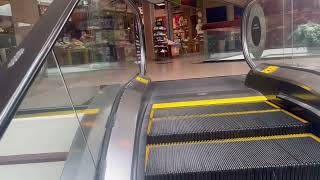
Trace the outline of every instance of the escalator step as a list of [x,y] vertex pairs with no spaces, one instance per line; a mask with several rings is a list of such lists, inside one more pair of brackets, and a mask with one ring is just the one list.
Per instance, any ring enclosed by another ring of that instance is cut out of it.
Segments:
[[308,131],[309,123],[281,109],[270,109],[272,110],[236,112],[215,114],[196,114],[185,116],[174,116],[157,118],[153,118],[147,140],[149,144],[154,144],[175,142],[192,141],[218,139],[236,138],[243,137],[263,136],[274,135],[304,133]]
[[146,161],[146,180],[242,180],[288,180],[299,179],[313,180],[320,179],[320,139],[312,134],[294,134],[287,135],[247,138],[231,139],[204,141],[189,143],[154,145],[147,146]]
[[264,101],[260,101],[262,102],[247,103],[227,104],[203,106],[193,106],[189,107],[173,108],[155,109],[153,116],[155,118],[163,117],[178,116],[184,116],[196,114],[211,114],[215,113],[234,112],[250,111],[265,110],[276,109],[269,104],[268,104]]

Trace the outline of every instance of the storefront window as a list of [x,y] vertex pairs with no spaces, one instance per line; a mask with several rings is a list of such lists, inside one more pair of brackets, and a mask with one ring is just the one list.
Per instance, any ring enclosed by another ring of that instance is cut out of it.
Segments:
[[[87,69],[88,70],[96,70],[110,68],[110,66],[124,64],[137,66],[136,61],[137,61],[134,32],[134,16],[125,3],[122,1],[113,2],[109,1],[93,1],[89,4],[83,4],[78,5],[60,35],[54,48],[56,54],[61,66],[73,68],[74,71]],[[52,67],[49,63],[48,68]]]
[[[206,62],[207,61],[238,60],[243,60],[240,33],[241,19],[245,3],[239,3],[233,4],[208,0],[194,1],[175,0],[168,3],[164,3],[155,5],[155,15],[153,31],[154,32],[155,56],[156,61],[163,61],[165,58],[170,59],[183,56],[194,56],[195,60]],[[158,29],[163,27],[163,30]]]
[[[98,1],[84,1],[79,3],[61,32],[54,47],[54,53],[60,66],[67,85],[70,89],[70,94],[76,105],[82,105],[84,98],[87,102],[108,85],[123,84],[127,82],[139,72],[139,65],[135,41],[135,30],[134,25],[136,17],[123,0],[114,1],[106,0],[100,0]],[[58,75],[59,71],[48,61],[46,72],[49,75]]]

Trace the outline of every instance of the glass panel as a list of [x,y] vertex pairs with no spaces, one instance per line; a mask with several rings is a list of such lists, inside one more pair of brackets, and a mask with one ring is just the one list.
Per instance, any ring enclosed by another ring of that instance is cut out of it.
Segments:
[[[199,61],[212,61],[235,60],[243,60],[240,32],[241,23],[241,19],[245,2],[232,2],[234,3],[219,1],[206,0],[204,1],[171,1],[171,8],[169,13],[173,13],[172,21],[173,37],[168,36],[170,52],[172,57],[177,57],[183,55],[193,56],[193,58]],[[159,15],[166,16],[166,14],[162,13]],[[156,49],[156,51],[161,51],[161,46],[160,49]],[[156,17],[158,13],[156,8]],[[156,33],[157,37],[160,33]]]
[[240,29],[238,28],[221,28],[219,29],[211,30],[207,30],[206,32],[208,44],[208,51],[206,55],[208,61],[209,60],[239,60],[243,59],[241,42],[240,39]]
[[[98,0],[96,1],[83,1],[78,5],[65,26],[54,48],[55,53],[59,63],[69,91],[76,109],[81,109],[89,113],[84,116],[78,115],[92,154],[92,155],[97,166],[100,148],[105,132],[105,126],[115,97],[121,85],[127,82],[140,71],[137,62],[137,57],[135,43],[134,20],[135,16],[125,2],[121,0],[116,1],[104,0]],[[57,73],[55,68],[52,69],[50,64],[48,64],[48,71],[53,74]]]
[[48,7],[54,0],[22,0],[24,1],[18,0],[7,0],[5,1],[0,1],[0,66],[6,62],[7,62],[7,58],[10,53],[17,47],[28,34],[41,15],[45,12]]
[[[71,16],[64,28],[56,44],[55,51],[63,72],[69,85],[73,87],[92,86],[98,87],[109,84],[124,83],[130,78],[138,72],[138,68],[134,35],[134,15],[123,1],[97,0],[99,1],[91,1],[84,4],[79,4]],[[74,102],[79,105],[83,102]]]
[[216,4],[212,1],[207,1],[205,6],[203,6],[207,8],[204,11],[205,17],[204,17],[206,24],[203,25],[202,29],[204,30],[205,44],[204,46],[207,47],[204,54],[207,61],[214,60],[238,60],[243,59],[241,48],[240,28],[240,24],[243,8],[237,4],[232,4],[220,2]]
[[[44,68],[34,81],[32,86],[29,90],[7,130],[0,141],[0,179],[5,179],[16,180],[20,179],[29,180],[41,180],[45,179],[58,180],[61,176],[67,162],[70,163],[70,159],[74,153],[81,153],[81,156],[78,156],[79,161],[85,159],[87,167],[86,172],[91,171],[85,177],[90,180],[89,176],[93,177],[95,168],[78,121],[77,116],[87,113],[83,111],[76,115],[75,113],[63,81],[60,74],[52,74]],[[47,60],[47,64],[51,64],[53,69],[59,70],[51,54]],[[77,173],[82,169],[76,169],[72,173]]]
[[285,0],[277,1],[271,0],[265,1],[259,0],[252,8],[250,17],[248,17],[247,32],[247,39],[250,55],[256,64],[265,63],[278,64],[305,68],[310,69],[319,70],[320,68],[317,62],[317,58],[320,54],[320,22],[318,16],[319,16],[320,0],[314,0],[303,1],[295,0]]
[[284,60],[289,56],[289,60],[291,55],[290,50],[285,47],[287,42],[287,32],[290,27],[290,21],[288,21],[285,11],[288,5],[285,0],[277,1],[272,0],[264,1],[260,0],[252,6],[250,14],[246,21],[248,21],[247,28],[247,40],[250,56],[254,60],[256,64],[264,63],[281,64],[288,61]]
[[320,22],[319,18],[320,12],[319,13],[320,7],[320,0],[310,0],[304,1],[292,0],[293,5],[292,16],[292,20],[293,30],[292,34],[293,40],[292,38],[293,48],[293,54],[295,66],[301,67],[309,69],[320,70],[319,56],[320,54]]

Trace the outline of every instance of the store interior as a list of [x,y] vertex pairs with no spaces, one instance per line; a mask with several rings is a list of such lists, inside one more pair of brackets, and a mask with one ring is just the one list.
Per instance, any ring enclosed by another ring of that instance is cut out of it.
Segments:
[[[148,70],[149,74],[159,74],[152,79],[161,79],[168,74],[181,74],[181,78],[188,75],[185,69],[206,69],[201,66],[209,66],[214,69],[224,63],[230,68],[230,63],[245,65],[241,44],[240,26],[244,8],[249,0],[172,0],[154,4],[141,0],[135,0],[136,5],[139,9],[143,25],[143,34],[145,38],[145,48]],[[54,47],[55,54],[64,73],[90,72],[103,70],[112,71],[127,70],[135,74],[138,70],[140,51],[137,43],[135,15],[123,0],[105,0],[101,1],[81,0],[69,20],[64,27]],[[300,38],[305,36],[299,32],[308,26],[317,28],[318,20],[318,14],[314,9],[319,6],[319,2],[315,0],[312,8],[296,0],[284,0],[277,2],[269,3],[265,0],[262,6],[266,6],[265,17],[268,28],[265,33],[267,37],[264,53],[259,55],[266,58],[281,59],[297,56],[309,56],[318,55],[318,43],[313,36],[306,40]],[[0,0],[0,66],[6,63],[14,51],[30,31],[39,18],[46,12],[53,0]],[[52,61],[47,61],[47,66],[43,71],[47,74],[53,74],[57,72]],[[200,77],[214,75],[218,71],[212,71],[205,73]],[[292,7],[296,13],[295,17],[290,14],[290,8],[292,3],[296,5]],[[309,27],[310,32],[304,32],[308,35],[315,35]],[[289,14],[283,18],[277,18],[283,14]],[[309,44],[301,44],[302,41]]]
[[[188,56],[193,56],[200,62],[214,62],[226,60],[242,60],[241,52],[240,31],[240,22],[243,11],[244,3],[233,4],[221,1],[201,0],[175,0],[153,5],[151,4],[143,6],[143,15],[148,14],[144,17],[146,38],[153,41],[148,41],[151,46],[147,46],[147,53],[148,59],[160,62],[166,61],[171,62],[170,60]],[[152,34],[147,34],[151,32]]]
[[[232,4],[224,1],[200,0],[172,0],[157,4],[152,4],[145,1],[135,1],[139,7],[144,26],[144,33],[146,44],[146,54],[148,61],[162,64],[171,63],[176,60],[193,59],[191,63],[214,62],[225,60],[242,60],[240,37],[240,20],[245,3],[240,1]],[[55,53],[65,71],[70,73],[81,71],[99,70],[125,64],[134,65],[139,64],[137,49],[135,42],[135,16],[124,1],[103,1],[104,4],[94,4],[96,1],[82,0],[77,7],[61,33],[54,48]],[[0,45],[0,64],[4,64],[7,60],[7,56],[16,48],[32,28],[33,25],[51,4],[52,0],[27,0],[22,3],[15,0],[10,1],[1,0],[0,9]],[[53,68],[53,64],[47,63],[48,71]]]

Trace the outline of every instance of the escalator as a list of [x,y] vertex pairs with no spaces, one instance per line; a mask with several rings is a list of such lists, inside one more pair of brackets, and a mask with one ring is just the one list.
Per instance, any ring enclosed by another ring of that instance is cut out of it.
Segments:
[[263,9],[257,1],[251,1],[245,9],[242,25],[242,37],[245,57],[252,69],[246,77],[237,76],[166,82],[154,82],[151,86],[152,91],[150,96],[148,110],[145,114],[145,129],[146,136],[144,164],[144,179],[149,180],[253,180],[313,180],[320,179],[320,149],[318,105],[319,99],[317,94],[318,88],[313,84],[318,78],[319,73],[305,70],[300,68],[268,64],[258,64],[266,45],[266,22]]
[[[87,106],[77,106],[74,101],[78,94],[74,94],[52,49],[62,29],[79,1],[55,1],[43,18],[35,25],[34,29],[19,47],[15,55],[0,71],[0,80],[11,83],[7,86],[0,86],[0,91],[3,95],[0,99],[0,148],[4,143],[10,153],[12,145],[17,145],[20,155],[0,156],[1,163],[5,160],[7,164],[0,164],[13,174],[20,179],[24,178],[10,168],[14,166],[29,172],[35,172],[36,165],[47,167],[58,164],[59,168],[53,168],[56,176],[51,179],[120,180],[316,180],[320,179],[320,86],[319,72],[301,68],[269,63],[258,64],[252,59],[263,55],[263,50],[257,49],[266,40],[248,43],[247,33],[259,33],[263,37],[260,25],[253,26],[259,19],[252,22],[244,19],[254,19],[262,14],[257,1],[250,2],[244,12],[243,28],[244,55],[251,69],[248,74],[194,79],[154,82],[146,75],[146,64],[142,26],[139,11],[134,2],[129,0],[124,1],[135,15],[136,30],[137,62],[140,72],[125,83],[94,88],[90,98],[80,98]],[[63,105],[72,103],[67,107],[42,108],[21,112],[19,108],[31,85],[35,81],[48,56],[53,57],[53,64],[57,66],[62,88],[57,90],[51,100],[63,101]],[[102,1],[106,7],[116,1]],[[24,129],[26,122],[32,122],[30,128]],[[244,29],[247,27],[259,27],[254,31]],[[254,52],[250,52],[252,44],[257,44]],[[14,124],[18,124],[18,130],[12,131]],[[34,151],[38,146],[46,152]],[[16,138],[22,131],[25,138]],[[66,96],[57,98],[64,90]],[[12,142],[16,139],[22,139],[22,143]],[[81,4],[82,8],[88,8],[89,4]],[[117,74],[113,70],[111,79]],[[100,9],[97,2],[93,7]],[[30,147],[30,153],[24,152]],[[37,179],[44,179],[46,174]],[[102,9],[102,14],[108,14]],[[93,11],[96,18],[98,13]],[[43,173],[37,169],[39,174]]]
[[[146,127],[147,141],[145,157],[145,180],[167,180],[188,179],[193,180],[226,179],[250,179],[254,180],[275,179],[320,179],[320,162],[320,138],[312,133],[312,123],[280,107],[258,92],[240,84],[246,79],[240,76],[211,78],[196,81],[192,80],[184,80],[184,90],[177,92],[176,88],[181,82],[177,81],[153,83],[153,94],[150,99],[149,110],[145,115],[148,122]],[[225,82],[221,89],[213,89],[220,82]],[[203,85],[209,91],[203,92]],[[193,88],[196,84],[197,88]]]
[[189,179],[195,180],[224,179],[293,179],[318,179],[320,175],[319,169],[320,157],[318,150],[320,146],[320,139],[309,131],[311,124],[307,121],[294,115],[270,102],[263,96],[249,96],[209,100],[186,101],[152,104],[147,132],[149,142],[146,147],[145,168],[146,180]]

